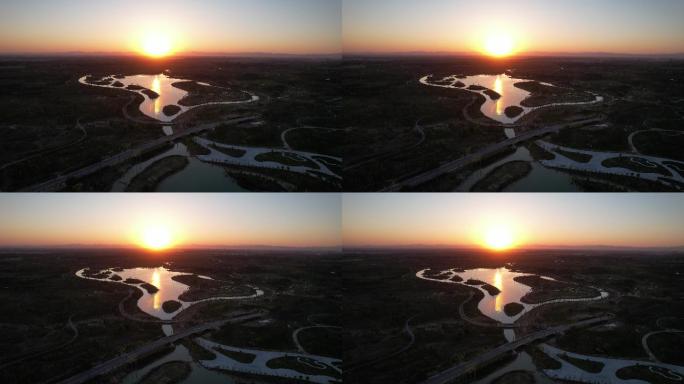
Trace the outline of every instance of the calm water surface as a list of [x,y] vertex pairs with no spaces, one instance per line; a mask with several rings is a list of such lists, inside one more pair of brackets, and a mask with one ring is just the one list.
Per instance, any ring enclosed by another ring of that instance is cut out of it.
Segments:
[[[183,112],[185,108],[179,105],[179,101],[188,95],[188,92],[172,86],[173,83],[186,80],[172,78],[164,74],[156,75],[140,75],[128,76],[123,79],[117,80],[127,85],[138,85],[144,87],[153,91],[160,95],[157,99],[151,99],[145,95],[145,101],[140,105],[140,109],[143,114],[158,120],[167,122],[172,120],[179,114]],[[180,112],[169,117],[163,113],[163,108],[169,105],[177,105],[182,108]]]
[[186,155],[189,161],[189,165],[182,170],[166,178],[157,185],[156,192],[247,192],[247,190],[241,187],[234,178],[227,174],[222,167],[214,164],[203,162],[189,154],[185,145],[178,142],[175,146],[178,152]]
[[[417,272],[416,276],[422,279],[453,284],[462,284],[479,290],[485,295],[478,303],[478,310],[484,315],[503,324],[512,324],[527,312],[541,305],[557,302],[574,302],[596,300],[608,297],[608,292],[597,290],[599,294],[595,297],[588,298],[554,299],[535,304],[527,304],[520,300],[533,289],[529,286],[515,281],[516,277],[532,275],[530,273],[514,272],[503,266],[502,268],[483,268],[471,269],[461,272],[454,269],[446,270],[435,276],[424,276],[429,269],[425,269]],[[469,279],[482,281],[499,289],[500,293],[493,296],[479,286],[464,284]],[[511,303],[520,303],[524,308],[520,313],[514,316],[508,316],[504,311],[505,305]],[[463,281],[455,281],[451,280],[455,276],[460,277]],[[549,277],[539,276],[544,279],[553,280]]]
[[479,302],[478,309],[486,316],[503,323],[511,323],[521,316],[509,316],[504,313],[504,305],[511,303],[520,303],[526,305],[521,302],[521,298],[531,291],[531,287],[514,281],[514,277],[530,275],[526,273],[513,272],[505,268],[489,269],[485,268],[478,268],[455,273],[465,281],[471,279],[483,281],[499,289],[502,292],[494,297],[486,293],[484,298]]
[[521,146],[516,148],[516,152],[488,166],[476,171],[455,189],[455,191],[469,191],[479,181],[496,168],[506,163],[513,161],[526,161],[530,163],[532,167],[531,172],[524,177],[512,183],[504,188],[502,192],[581,192],[582,190],[574,183],[571,175],[561,171],[545,167],[533,159],[527,148]]
[[[110,269],[111,273],[109,279],[94,279],[97,280],[112,281],[111,276],[116,275],[120,276],[122,284],[126,279],[136,279],[150,284],[158,288],[158,292],[151,294],[144,289],[140,288],[143,294],[139,299],[137,303],[138,307],[144,312],[158,319],[167,320],[171,319],[190,304],[179,299],[179,296],[188,290],[189,286],[173,280],[172,276],[189,275],[189,273],[175,272],[169,270],[163,267],[155,268],[132,268],[117,272]],[[170,300],[175,300],[181,302],[182,307],[172,313],[166,313],[162,308],[162,303]],[[87,278],[83,274],[83,269],[76,274],[80,277]],[[138,286],[132,284],[127,285]]]
[[[496,92],[502,97],[494,100],[483,92],[485,90],[468,90],[469,91],[481,94],[486,99],[485,103],[480,107],[483,114],[491,119],[504,124],[512,124],[527,114],[537,109],[553,106],[586,105],[602,102],[604,97],[594,94],[593,93],[594,101],[576,102],[553,103],[537,107],[525,107],[521,105],[522,101],[529,97],[531,93],[515,86],[516,83],[534,81],[534,80],[514,78],[507,74],[499,74],[497,75],[484,75],[464,76],[460,77],[455,75],[449,76],[442,79],[433,78],[426,76],[420,79],[420,82],[425,85],[437,87],[467,90],[469,86],[480,86]],[[519,115],[511,118],[505,115],[505,109],[511,106],[517,106],[522,108],[523,112]],[[553,87],[554,85],[548,83],[538,82],[540,84]],[[455,86],[459,81],[466,86],[460,87]],[[510,137],[509,133],[506,134]]]
[[[481,110],[484,115],[496,121],[506,124],[512,124],[524,115],[522,114],[512,119],[505,115],[505,109],[510,106],[519,106],[527,98],[531,95],[528,91],[515,87],[514,84],[519,82],[530,81],[528,80],[514,78],[506,74],[500,74],[498,75],[481,75],[467,76],[463,78],[450,77],[454,83],[460,82],[466,85],[459,89],[465,89],[472,85],[481,86],[494,91],[501,95],[501,98],[493,101],[490,96],[482,94],[486,99],[485,103],[482,105]],[[446,85],[439,85],[429,82],[427,77],[421,79],[422,84],[450,88],[457,88],[457,87]]]

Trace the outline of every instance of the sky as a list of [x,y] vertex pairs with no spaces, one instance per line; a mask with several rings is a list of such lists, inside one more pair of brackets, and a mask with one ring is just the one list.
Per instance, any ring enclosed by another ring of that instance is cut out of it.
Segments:
[[345,247],[427,245],[481,246],[484,234],[492,227],[504,226],[511,230],[517,246],[586,246],[657,247],[684,246],[684,195],[680,194],[574,194],[345,194],[343,198],[343,242]]
[[255,53],[324,54],[339,53],[341,49],[341,0],[107,0],[0,0],[0,52],[9,53],[102,52],[137,52],[145,35],[161,33],[171,39],[174,51],[206,53]]
[[0,246],[114,245],[119,246],[134,246],[140,244],[142,234],[149,228],[165,227],[171,234],[175,246],[208,246],[261,245],[303,247],[336,247],[341,245],[341,196],[336,194],[88,194],[0,194]]
[[684,0],[490,0],[486,1],[464,0],[343,0],[343,39],[345,52],[363,53],[412,52],[479,52],[489,35],[504,34],[510,36],[518,52],[542,52],[565,53],[591,52],[645,54],[684,53]]

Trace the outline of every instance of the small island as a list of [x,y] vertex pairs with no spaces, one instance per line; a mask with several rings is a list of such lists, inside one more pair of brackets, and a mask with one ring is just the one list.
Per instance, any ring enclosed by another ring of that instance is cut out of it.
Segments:
[[516,302],[511,302],[513,303],[509,303],[504,306],[504,313],[508,316],[515,316],[522,312],[524,308],[525,307],[521,304]]
[[146,95],[152,100],[159,98],[160,96],[159,94],[151,90],[147,89],[143,89],[141,92]]
[[112,78],[101,78],[99,79],[93,76],[89,76],[85,79],[87,83],[99,86],[111,85]]
[[482,285],[481,288],[485,290],[489,293],[490,296],[495,296],[501,293],[501,291],[496,287],[492,285],[486,283]]
[[168,105],[163,107],[163,113],[167,116],[173,116],[177,114],[181,111],[181,108],[179,106],[175,105]]
[[470,285],[475,285],[477,286],[481,285],[486,284],[486,283],[480,280],[472,279],[467,279],[469,280],[465,281],[465,284]]
[[497,100],[501,98],[502,97],[501,94],[489,89],[487,89],[483,91],[483,93],[490,97],[491,100]]
[[106,271],[101,271],[95,272],[89,268],[86,268],[83,272],[84,276],[97,279],[101,279],[108,278],[110,274],[110,272],[105,270]]
[[111,84],[111,86],[119,88],[123,88],[124,86],[124,84],[123,83],[119,81],[115,81],[115,82]]
[[521,302],[529,304],[536,304],[551,300],[560,299],[582,299],[600,297],[600,292],[591,287],[548,279],[535,275],[516,276],[513,281],[529,286],[532,290],[522,297]]
[[472,85],[467,88],[468,90],[477,91],[483,91],[488,90],[488,89],[482,86],[476,85]]
[[526,161],[516,160],[500,165],[488,173],[485,177],[480,180],[471,188],[470,192],[496,192],[503,191],[506,187],[528,175],[532,170],[532,165]]
[[186,91],[189,94],[179,101],[179,104],[183,106],[194,106],[209,103],[234,102],[242,102],[250,100],[252,96],[245,92],[225,87],[206,85],[193,81],[180,81],[172,84],[173,87]]
[[509,106],[504,111],[506,116],[510,118],[513,118],[518,116],[524,112],[524,109],[518,106]]
[[167,300],[169,301],[165,301],[162,305],[162,309],[167,313],[172,313],[176,311],[182,306],[180,302],[175,300]]
[[139,286],[144,289],[150,294],[154,294],[159,291],[159,289],[153,285],[148,283],[144,283]]

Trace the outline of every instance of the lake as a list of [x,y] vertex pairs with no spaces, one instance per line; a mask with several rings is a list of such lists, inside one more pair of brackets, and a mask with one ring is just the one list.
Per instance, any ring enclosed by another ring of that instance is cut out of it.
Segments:
[[[604,100],[601,96],[595,95],[595,101],[583,102],[555,103],[537,107],[525,107],[520,104],[531,95],[531,93],[515,86],[516,83],[534,81],[529,79],[523,79],[515,78],[505,73],[494,75],[484,75],[484,74],[468,76],[451,75],[441,79],[432,78],[432,75],[425,76],[419,80],[423,85],[438,87],[456,89],[461,89],[465,91],[481,94],[486,100],[481,107],[481,111],[486,117],[503,124],[513,124],[525,115],[537,109],[551,106],[592,104]],[[523,112],[519,115],[515,117],[508,117],[505,113],[506,107],[517,106],[522,108]],[[473,86],[480,86],[496,92],[502,97],[494,100],[484,92],[487,90],[472,90],[467,88]],[[554,86],[552,84],[539,82],[540,84],[548,86]],[[464,86],[457,86],[459,82],[464,84]]]

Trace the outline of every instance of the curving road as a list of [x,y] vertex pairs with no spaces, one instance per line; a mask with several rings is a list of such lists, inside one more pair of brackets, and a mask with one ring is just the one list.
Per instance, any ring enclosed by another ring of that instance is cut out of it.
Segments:
[[221,125],[227,124],[233,125],[259,118],[256,116],[246,116],[218,122],[199,125],[176,133],[172,135],[158,138],[103,160],[80,169],[54,178],[36,185],[22,189],[21,192],[53,192],[64,188],[68,180],[76,178],[81,178],[92,174],[108,166],[114,166],[144,154],[165,145],[188,136],[195,135],[208,130],[212,130]]
[[109,373],[117,369],[147,356],[159,350],[168,345],[195,334],[202,333],[211,329],[218,329],[226,324],[249,321],[263,316],[262,312],[245,314],[229,319],[207,323],[195,326],[165,337],[156,340],[134,350],[102,363],[88,370],[78,374],[58,383],[61,384],[82,384],[94,379],[99,376]]
[[308,353],[305,349],[301,344],[298,338],[301,331],[309,329],[322,328],[328,328],[341,329],[343,328],[339,326],[323,325],[315,325],[313,326],[307,326],[301,327],[295,330],[292,335],[293,341],[295,344],[298,350],[303,353]]
[[80,117],[77,122],[75,127],[82,132],[81,137],[71,142],[61,145],[55,147],[47,148],[38,151],[25,156],[25,157],[11,161],[7,163],[0,165],[0,170],[2,170],[12,166],[47,154],[71,147],[80,143],[84,141],[87,137],[87,132],[81,123]]
[[413,130],[418,133],[419,137],[418,141],[407,145],[397,149],[393,149],[377,153],[374,153],[360,157],[352,161],[352,164],[346,166],[344,169],[346,171],[357,168],[364,165],[381,160],[393,157],[414,149],[421,145],[424,141],[426,137],[424,130],[426,128],[438,126],[443,124],[435,124],[428,126],[420,126],[420,119],[416,121]]
[[507,148],[550,133],[554,133],[566,128],[572,128],[600,122],[603,120],[596,118],[591,118],[569,123],[558,124],[524,132],[517,136],[483,148],[476,152],[459,159],[449,162],[426,172],[398,181],[380,191],[385,192],[397,192],[406,187],[415,187],[427,182],[447,173],[452,172],[472,164],[479,162],[500,152]]
[[490,350],[482,354],[467,362],[461,363],[437,374],[422,383],[425,384],[447,384],[454,381],[462,376],[475,371],[479,368],[498,359],[504,354],[512,352],[521,347],[536,342],[554,335],[561,334],[573,328],[585,327],[590,326],[613,319],[613,314],[603,316],[585,320],[566,325],[558,326],[529,334]]
[[292,150],[291,145],[287,142],[286,137],[289,132],[297,130],[315,130],[338,131],[344,131],[344,129],[340,128],[317,127],[315,126],[300,126],[296,127],[290,128],[281,133],[281,140],[285,149]]
[[634,146],[633,139],[638,133],[652,132],[675,133],[666,136],[673,136],[684,135],[684,132],[680,131],[654,128],[653,129],[649,129],[636,131],[631,133],[628,137],[628,142],[630,146],[632,152],[641,155],[643,154]]
[[67,325],[72,331],[73,333],[72,337],[67,341],[63,343],[37,351],[30,351],[17,356],[12,357],[11,360],[3,362],[0,366],[0,369],[3,369],[9,366],[19,363],[28,359],[36,358],[58,350],[62,349],[71,344],[78,338],[79,332],[76,326],[73,322],[73,315],[71,315],[68,320]]
[[652,351],[648,345],[648,338],[653,335],[663,333],[684,333],[684,330],[677,329],[664,327],[660,325],[660,321],[669,317],[664,317],[657,319],[656,324],[660,327],[665,329],[650,332],[643,336],[641,340],[643,348],[649,356],[651,360],[655,362],[662,363]]
[[412,347],[415,341],[415,335],[410,326],[410,322],[418,315],[415,315],[405,321],[404,330],[409,336],[409,342],[401,348],[391,353],[384,356],[379,357],[369,361],[359,363],[350,367],[346,367],[345,370],[347,372],[360,368],[369,366],[374,365],[403,353]]

